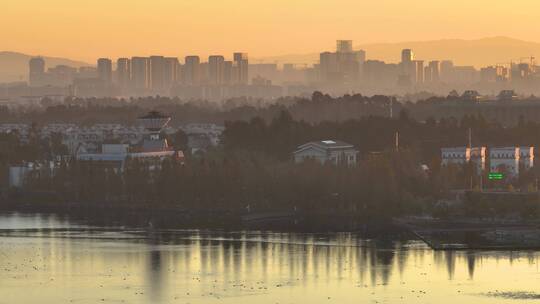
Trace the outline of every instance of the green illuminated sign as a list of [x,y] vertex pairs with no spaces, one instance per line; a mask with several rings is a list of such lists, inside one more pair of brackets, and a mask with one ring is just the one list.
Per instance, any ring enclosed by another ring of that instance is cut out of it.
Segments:
[[491,180],[503,180],[504,178],[504,177],[503,173],[502,173],[493,172],[488,174],[488,179]]

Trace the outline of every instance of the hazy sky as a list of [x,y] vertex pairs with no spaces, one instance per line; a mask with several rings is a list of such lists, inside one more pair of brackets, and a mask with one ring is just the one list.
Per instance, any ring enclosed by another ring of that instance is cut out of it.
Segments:
[[536,0],[352,0],[1,0],[0,8],[0,50],[18,51],[36,55],[62,56],[90,61],[100,56],[112,57],[157,54],[180,56],[193,53],[205,56],[211,53],[228,55],[234,51],[247,51],[251,57],[297,53],[307,53],[333,49],[336,39],[353,39],[358,44],[377,42],[391,42],[448,38],[461,38],[470,39],[502,35],[532,41],[540,41],[540,1]]

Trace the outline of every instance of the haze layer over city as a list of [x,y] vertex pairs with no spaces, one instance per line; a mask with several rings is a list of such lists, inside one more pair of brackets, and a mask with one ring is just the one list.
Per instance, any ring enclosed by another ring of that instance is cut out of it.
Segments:
[[540,5],[537,1],[393,0],[151,0],[3,0],[0,6],[0,152],[0,303],[182,303],[187,304],[236,303],[340,303],[531,303],[540,299],[540,166],[536,165],[540,142]]

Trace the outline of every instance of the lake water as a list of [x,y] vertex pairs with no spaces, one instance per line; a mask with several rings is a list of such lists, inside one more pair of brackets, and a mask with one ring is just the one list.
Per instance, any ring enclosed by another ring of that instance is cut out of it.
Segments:
[[463,251],[457,252],[435,252],[418,240],[368,240],[349,233],[325,234],[274,233],[266,232],[213,232],[194,230],[147,231],[142,229],[110,228],[98,228],[75,223],[54,216],[10,214],[0,216],[0,303],[229,303],[233,304],[254,303],[452,303],[519,303],[540,302],[540,284],[539,253],[532,251],[510,252]]

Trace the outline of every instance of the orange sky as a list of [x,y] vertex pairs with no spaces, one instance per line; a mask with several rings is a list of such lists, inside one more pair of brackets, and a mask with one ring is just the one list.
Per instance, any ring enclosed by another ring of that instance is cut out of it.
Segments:
[[247,51],[251,57],[297,53],[311,53],[334,48],[335,39],[353,39],[357,44],[450,38],[472,39],[490,36],[502,35],[532,41],[540,41],[540,27],[538,21],[540,14],[540,0],[378,0],[374,1],[350,0],[2,0],[0,4],[0,50],[18,51],[35,55],[61,56],[93,62],[97,57],[104,56],[113,57],[158,54],[180,57],[189,54],[208,55],[212,53],[228,55],[234,51]]

